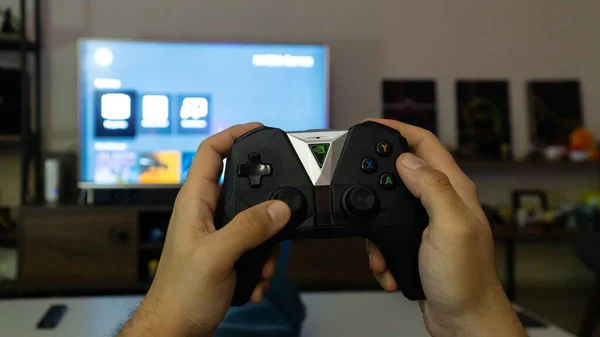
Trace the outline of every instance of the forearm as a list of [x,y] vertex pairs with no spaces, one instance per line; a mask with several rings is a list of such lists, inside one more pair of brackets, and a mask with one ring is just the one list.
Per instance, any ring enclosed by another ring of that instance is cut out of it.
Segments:
[[434,335],[434,337],[514,337],[527,337],[527,333],[518,318],[510,302],[499,285],[496,291],[491,292],[489,298],[481,304],[477,311],[456,321],[453,328],[443,331],[439,335]]
[[478,322],[469,329],[466,329],[463,333],[457,336],[464,337],[478,336],[511,337],[527,337],[527,334],[516,314],[512,306],[503,292],[495,296],[497,296],[493,306],[489,306],[482,315],[477,318]]
[[[192,337],[187,333],[177,317],[166,317],[162,312],[160,305],[153,303],[149,303],[149,299],[145,299],[116,336],[117,337]],[[200,334],[199,337],[207,337],[211,334]]]

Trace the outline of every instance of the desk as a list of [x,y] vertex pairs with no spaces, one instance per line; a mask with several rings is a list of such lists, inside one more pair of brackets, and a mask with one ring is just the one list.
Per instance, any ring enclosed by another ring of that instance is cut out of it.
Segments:
[[[348,292],[344,293],[306,293],[302,295],[307,308],[308,317],[305,322],[302,335],[308,337],[342,336],[349,337],[371,336],[376,337],[409,336],[413,337],[428,336],[423,324],[422,315],[417,304],[409,301],[399,294],[388,294],[381,292]],[[103,297],[0,300],[0,334],[4,336],[19,337],[81,337],[100,337],[113,336],[119,326],[137,306],[142,297],[138,296],[124,296],[122,297]],[[55,330],[36,330],[37,322],[52,304],[65,304],[69,307],[62,321]],[[552,325],[547,328],[529,329],[530,337],[574,337],[574,336]]]

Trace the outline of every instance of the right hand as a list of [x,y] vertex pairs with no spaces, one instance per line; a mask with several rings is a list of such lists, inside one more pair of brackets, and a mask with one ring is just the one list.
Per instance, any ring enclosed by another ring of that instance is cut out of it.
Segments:
[[[491,229],[478,200],[475,185],[457,165],[453,158],[432,133],[423,129],[395,121],[375,119],[373,121],[395,128],[406,138],[414,155],[410,153],[403,154],[397,159],[396,166],[401,179],[413,195],[420,199],[430,218],[430,222],[423,234],[419,255],[419,272],[427,300],[420,302],[426,327],[432,336],[527,336],[518,320],[496,274],[494,244]],[[397,290],[397,283],[388,269],[380,250],[371,242],[367,242],[371,266],[374,276],[385,290],[391,292]]]

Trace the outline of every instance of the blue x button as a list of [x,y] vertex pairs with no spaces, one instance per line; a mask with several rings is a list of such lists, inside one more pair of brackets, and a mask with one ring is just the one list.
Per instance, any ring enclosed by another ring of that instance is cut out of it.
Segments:
[[372,173],[376,172],[378,167],[377,162],[376,160],[370,157],[368,157],[363,159],[361,165],[361,169],[366,173]]

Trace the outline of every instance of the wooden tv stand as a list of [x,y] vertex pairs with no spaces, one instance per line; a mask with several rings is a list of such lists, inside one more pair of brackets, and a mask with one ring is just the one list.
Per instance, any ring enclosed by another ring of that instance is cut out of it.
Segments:
[[[154,227],[167,227],[172,208],[164,206],[58,206],[29,206],[21,209],[18,238],[19,260],[19,282],[28,291],[55,293],[144,293],[151,283],[148,273],[148,261],[159,258],[163,243],[150,241],[149,232]],[[348,239],[295,241],[290,259],[290,275],[303,290],[323,290],[378,289],[368,267],[368,259],[363,238]]]

